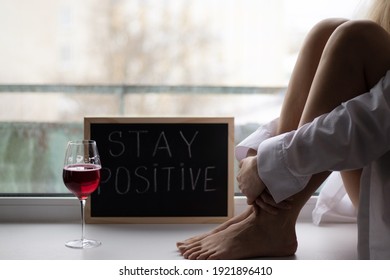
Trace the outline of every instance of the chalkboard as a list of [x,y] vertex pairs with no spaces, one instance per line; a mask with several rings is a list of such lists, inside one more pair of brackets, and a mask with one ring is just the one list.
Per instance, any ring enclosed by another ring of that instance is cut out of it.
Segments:
[[233,216],[234,180],[233,154],[234,144],[234,118],[115,118],[84,118],[84,138],[96,140],[102,164],[100,186],[87,200],[86,217],[87,223],[216,223],[225,221]]

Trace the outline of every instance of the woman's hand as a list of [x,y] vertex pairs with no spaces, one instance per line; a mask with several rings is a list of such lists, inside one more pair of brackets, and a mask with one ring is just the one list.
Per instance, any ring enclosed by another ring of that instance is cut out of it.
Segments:
[[238,186],[241,191],[247,198],[247,203],[250,205],[255,203],[255,201],[264,190],[265,186],[261,180],[258,174],[257,165],[257,156],[250,156],[240,161],[239,165],[240,169],[237,175]]

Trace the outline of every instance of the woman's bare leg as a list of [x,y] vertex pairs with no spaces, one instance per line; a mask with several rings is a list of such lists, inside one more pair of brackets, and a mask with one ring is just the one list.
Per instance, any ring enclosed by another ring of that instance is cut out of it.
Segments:
[[[338,26],[346,21],[345,19],[332,19],[325,20],[315,26],[308,35],[301,50],[300,55],[295,66],[285,97],[281,112],[277,134],[292,130],[297,128],[307,99],[308,94],[324,48],[329,38],[333,32]],[[177,246],[181,252],[186,249],[190,243],[196,242],[210,235],[214,234],[246,219],[254,210],[253,206],[249,206],[246,211],[222,224],[211,231],[207,233],[199,235],[177,243]],[[248,156],[256,154],[256,151],[251,151]]]
[[[277,134],[289,131],[297,128],[308,96],[312,81],[316,71],[324,48],[329,38],[333,32],[338,26],[346,21],[342,19],[334,19],[324,21],[315,26],[309,34],[303,46],[288,87],[281,113],[278,130]],[[242,214],[224,223],[208,233],[196,236],[181,242],[176,243],[179,249],[187,257],[189,250],[192,244],[212,235],[224,230],[233,225],[250,218],[249,217],[254,211],[252,206],[249,206],[247,210]],[[283,252],[283,254],[295,253],[295,231],[291,243],[293,244],[289,252]],[[316,188],[322,181],[313,182]]]
[[301,49],[291,77],[284,100],[280,116],[280,120],[277,134],[279,134],[293,130],[294,130],[299,126],[312,84],[315,75],[324,49],[330,37],[336,28],[348,20],[342,19],[328,19],[317,24],[309,33]]
[[[299,125],[312,121],[316,117],[331,110],[343,102],[367,91],[381,78],[390,67],[390,39],[387,33],[374,24],[366,22],[343,23],[332,35],[326,45],[308,94],[300,120]],[[190,244],[181,250],[184,257],[191,259],[228,259],[245,258],[259,256],[282,256],[293,254],[296,248],[295,223],[300,210],[306,201],[328,174],[324,173],[314,175],[307,188],[293,197],[291,210],[281,211],[277,217],[260,210],[257,215],[252,214],[244,220],[230,226],[224,230],[208,236],[201,240]]]
[[[314,106],[311,116],[308,114],[304,115],[305,107],[317,105],[311,105],[309,99],[314,98],[309,93],[315,91],[313,84],[314,79],[319,70],[321,58],[331,36],[338,27],[347,22],[345,19],[329,19],[321,22],[314,27],[308,35],[304,45],[301,50],[290,81],[283,104],[277,134],[280,134],[294,130],[305,123],[312,121],[316,117],[322,114],[322,112],[318,112]],[[294,206],[292,210],[297,217],[302,207],[328,176],[328,171],[313,177],[304,190],[294,197]],[[330,105],[327,112],[329,112],[338,105]]]
[[360,182],[362,171],[362,169],[357,169],[359,170],[343,171],[341,172],[342,180],[345,187],[347,193],[355,209],[358,209],[359,201],[360,186]]
[[[301,120],[301,124],[311,120],[315,116],[319,114],[328,112],[330,108],[339,105],[340,103],[355,97],[357,93],[362,93],[366,92],[376,84],[385,74],[390,68],[390,39],[386,31],[380,28],[374,23],[366,21],[348,23],[342,26],[339,31],[335,33],[335,41],[337,40],[347,48],[351,45],[355,44],[356,48],[352,51],[343,51],[343,45],[338,48],[327,48],[324,55],[328,58],[322,61],[319,67],[321,69],[329,69],[320,72],[313,83],[313,89],[321,89],[312,91],[313,97],[308,102]],[[341,172],[341,174],[345,188],[355,208],[358,208],[359,200],[361,169],[358,170],[346,171]],[[346,71],[350,72],[349,78],[336,84],[335,82],[331,84],[327,81],[337,81],[337,77]],[[343,93],[342,95],[334,95],[327,99],[326,97],[334,86],[338,87]],[[334,69],[327,66],[336,63],[342,56],[346,63]],[[338,37],[344,36],[348,31],[348,40],[338,40]],[[360,64],[356,63],[356,56],[359,56],[359,60]]]

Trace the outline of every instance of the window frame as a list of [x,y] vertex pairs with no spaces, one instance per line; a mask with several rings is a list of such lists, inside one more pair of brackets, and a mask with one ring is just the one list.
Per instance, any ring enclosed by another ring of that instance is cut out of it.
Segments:
[[[12,196],[6,197],[0,197],[0,223],[74,223],[80,221],[80,205],[78,199],[72,196],[64,197],[22,197]],[[312,218],[312,212],[317,202],[318,196],[314,195],[306,202],[299,215],[298,222],[311,222]],[[234,200],[234,215],[237,215],[241,213],[248,207],[245,196],[239,195],[235,195]]]

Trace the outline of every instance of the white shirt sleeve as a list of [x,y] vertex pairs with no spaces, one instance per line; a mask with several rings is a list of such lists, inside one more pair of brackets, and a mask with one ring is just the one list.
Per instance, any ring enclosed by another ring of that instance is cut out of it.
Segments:
[[277,134],[276,133],[276,132],[278,124],[278,118],[277,118],[266,124],[261,126],[255,131],[237,145],[235,149],[235,156],[238,161],[240,161],[246,157],[249,149],[257,150],[260,143],[269,138]]
[[277,203],[302,190],[310,179],[311,175],[325,171],[344,170],[361,168],[378,158],[390,149],[390,70],[385,77],[381,79],[375,87],[368,92],[342,104],[329,113],[316,118],[313,122],[304,125],[297,130],[271,138],[260,143],[258,150],[258,169],[259,175]]

